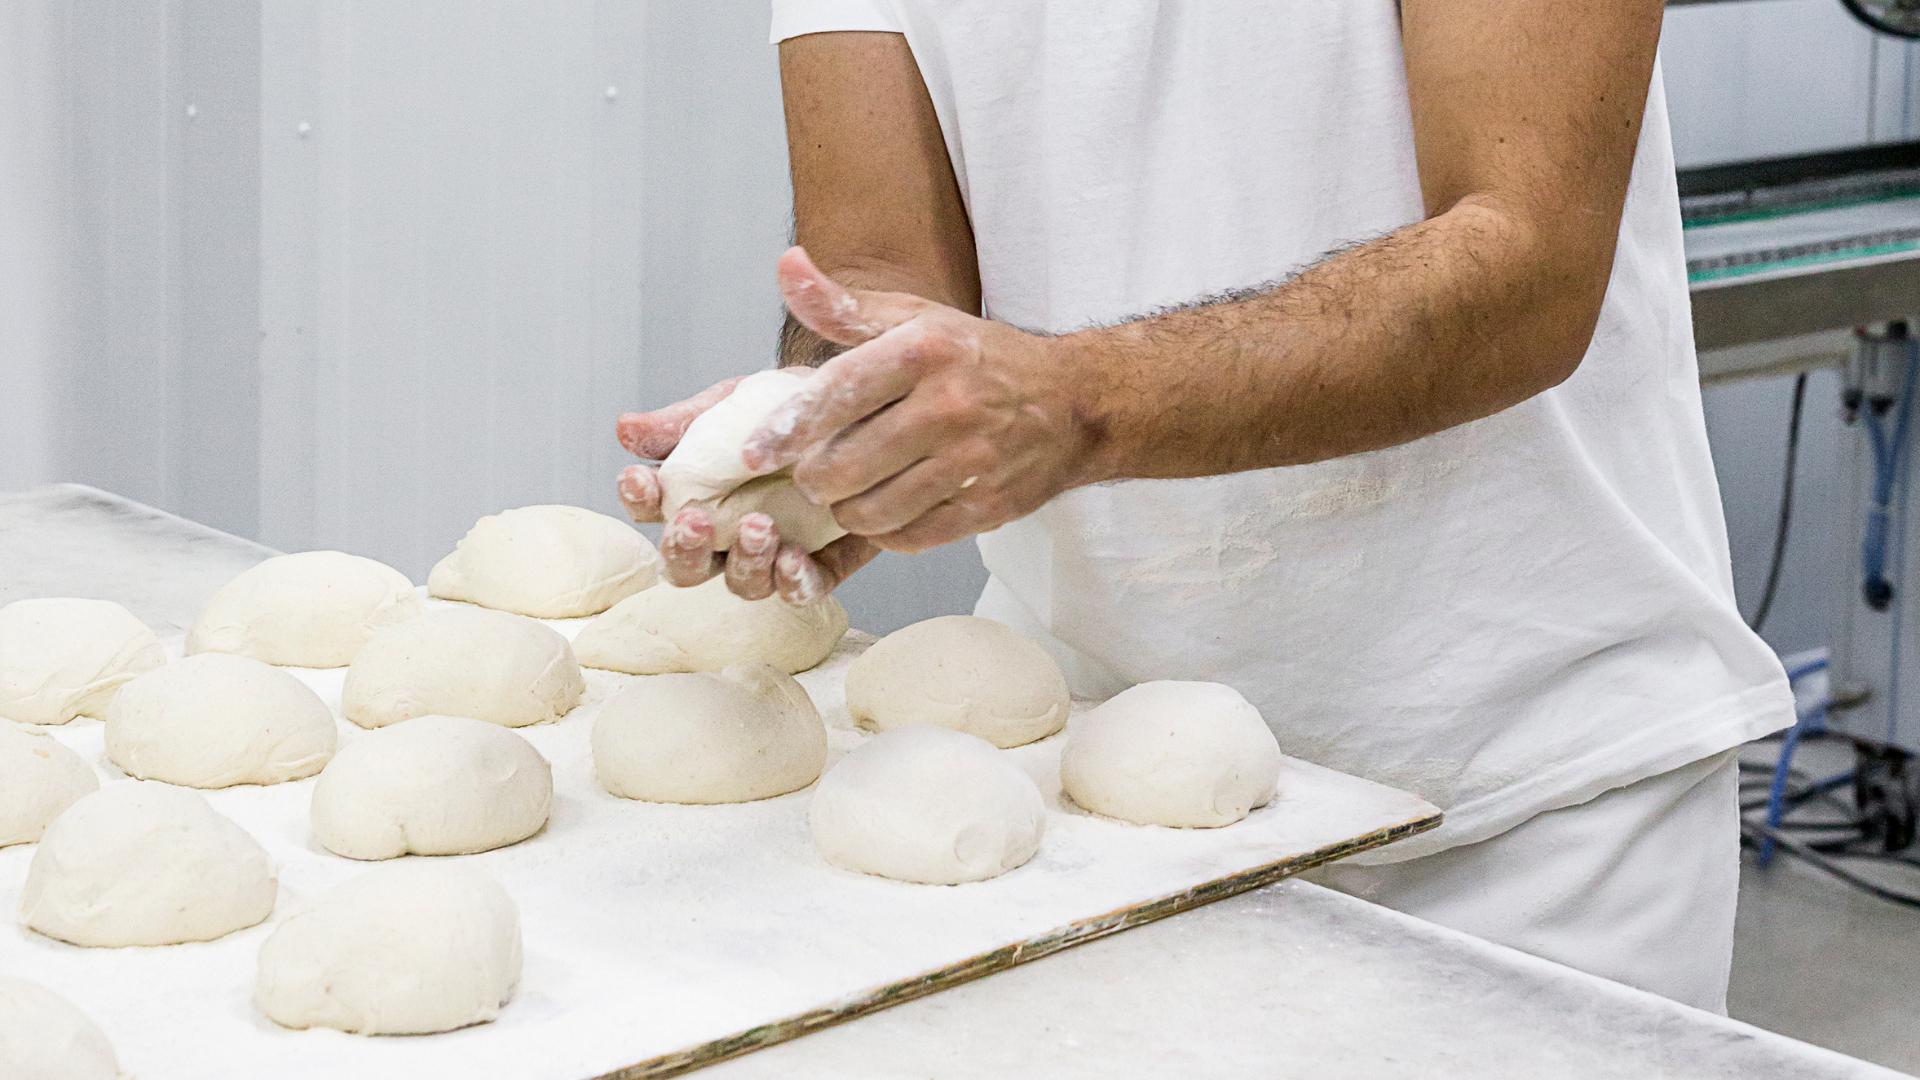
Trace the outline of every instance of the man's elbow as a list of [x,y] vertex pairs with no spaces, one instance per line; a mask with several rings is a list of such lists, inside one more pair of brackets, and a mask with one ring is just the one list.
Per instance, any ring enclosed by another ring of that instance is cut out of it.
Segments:
[[1569,215],[1483,195],[1461,200],[1450,212],[1469,216],[1488,260],[1500,259],[1509,271],[1494,278],[1506,282],[1501,293],[1489,298],[1506,323],[1506,354],[1510,360],[1509,373],[1525,398],[1562,384],[1577,371],[1595,336],[1611,275],[1618,223],[1616,217],[1608,227],[1569,227]]
[[1538,315],[1529,334],[1536,343],[1531,352],[1530,365],[1535,394],[1553,388],[1573,377],[1588,352],[1597,331],[1604,302],[1610,268],[1601,271],[1596,279],[1592,267],[1583,272],[1560,280],[1546,300],[1535,308]]

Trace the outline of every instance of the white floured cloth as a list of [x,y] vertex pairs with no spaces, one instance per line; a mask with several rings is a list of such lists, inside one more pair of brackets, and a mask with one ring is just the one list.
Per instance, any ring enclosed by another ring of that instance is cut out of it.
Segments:
[[1584,804],[1544,813],[1492,839],[1393,865],[1361,866],[1338,863],[1307,874],[1308,879],[1419,917],[1716,1013],[1725,1014],[1739,880],[1738,761],[1732,751],[1602,794]]
[[[1316,464],[1195,480],[1122,482],[1078,489],[978,541],[992,577],[977,609],[1035,636],[1060,657],[1077,694],[1103,696],[1150,679],[1221,680],[1257,703],[1289,753],[1421,793],[1448,812],[1443,828],[1362,858],[1391,862],[1493,837],[1536,815],[1696,762],[1793,721],[1782,667],[1735,612],[1725,533],[1702,420],[1664,92],[1656,73],[1604,308],[1587,357],[1567,383],[1497,415],[1392,449]],[[1422,214],[1396,0],[774,0],[774,39],[833,29],[903,32],[928,87],[975,231],[986,314],[1014,324],[1058,333],[1285,276],[1330,251],[1415,222]]]

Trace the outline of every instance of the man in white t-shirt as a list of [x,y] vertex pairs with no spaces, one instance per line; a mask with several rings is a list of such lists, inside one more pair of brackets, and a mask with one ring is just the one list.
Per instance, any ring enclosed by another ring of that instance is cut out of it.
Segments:
[[[723,558],[704,513],[684,510],[662,535],[668,578],[684,585],[722,572],[742,596],[817,597],[884,549],[912,552],[976,534],[991,579],[977,607],[1047,644],[1083,695],[1162,678],[1224,681],[1256,702],[1290,753],[1422,793],[1448,811],[1443,828],[1322,873],[1320,880],[1385,904],[1707,1008],[1723,1008],[1737,876],[1735,747],[1793,719],[1780,665],[1738,618],[1700,406],[1663,89],[1655,64],[1662,0],[1568,5],[1544,0],[775,0],[799,244],[778,265],[790,315],[781,362],[819,367],[795,410],[748,441],[745,466],[793,476],[853,534],[809,557],[756,515]],[[642,457],[662,457],[725,384],[685,403],[621,419],[622,442]],[[619,485],[637,519],[659,517],[657,477],[635,465]]]

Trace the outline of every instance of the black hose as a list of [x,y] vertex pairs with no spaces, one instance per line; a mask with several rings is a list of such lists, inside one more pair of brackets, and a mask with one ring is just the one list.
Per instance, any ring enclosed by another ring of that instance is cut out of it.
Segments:
[[[1911,39],[1920,39],[1920,7],[1896,0],[1889,4],[1884,0],[1879,4],[1871,5],[1863,0],[1841,0],[1842,5],[1860,22],[1875,31],[1893,36]],[[1879,9],[1892,7],[1904,13],[1905,19],[1899,22],[1889,20]]]
[[1785,463],[1773,551],[1762,595],[1749,625],[1757,634],[1763,629],[1776,598],[1789,538],[1797,470],[1797,465],[1808,373],[1802,372],[1796,376],[1792,394],[1788,427]]
[[1742,829],[1747,836],[1770,840],[1781,849],[1843,882],[1879,898],[1904,907],[1920,909],[1920,896],[1889,888],[1853,872],[1813,846],[1793,836],[1759,822],[1743,820]]

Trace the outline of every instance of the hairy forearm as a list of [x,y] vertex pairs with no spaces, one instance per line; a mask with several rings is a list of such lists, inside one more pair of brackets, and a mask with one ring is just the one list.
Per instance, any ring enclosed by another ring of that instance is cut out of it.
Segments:
[[1502,410],[1550,387],[1572,373],[1589,341],[1604,289],[1612,251],[1556,251],[1550,237],[1495,207],[1466,201],[1441,214],[1325,260],[1296,277],[1261,291],[1062,337],[1060,357],[1083,390],[1077,408],[1093,437],[1088,479],[1189,477],[1304,463],[1396,445]]

